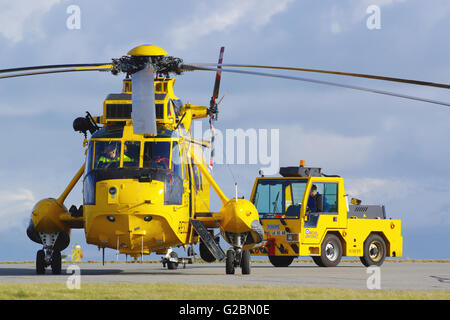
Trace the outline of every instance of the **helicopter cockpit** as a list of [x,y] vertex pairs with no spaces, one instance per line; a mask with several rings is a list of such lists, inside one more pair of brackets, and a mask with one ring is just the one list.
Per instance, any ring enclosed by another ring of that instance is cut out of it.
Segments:
[[183,175],[179,138],[177,134],[169,130],[159,132],[157,137],[136,137],[127,139],[123,137],[131,137],[124,133],[125,127],[118,126],[100,129],[93,134],[88,147],[84,180],[84,205],[95,204],[95,185],[98,181],[121,179],[133,179],[145,184],[156,180],[164,183],[164,204],[182,204],[183,186]]

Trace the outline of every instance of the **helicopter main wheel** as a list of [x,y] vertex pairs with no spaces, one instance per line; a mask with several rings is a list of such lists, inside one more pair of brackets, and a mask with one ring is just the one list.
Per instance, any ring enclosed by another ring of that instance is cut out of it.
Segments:
[[244,275],[250,274],[251,270],[251,265],[250,252],[247,250],[246,250],[242,252],[241,256],[241,260],[240,264],[242,272]]
[[61,274],[62,264],[61,252],[56,250],[55,250],[52,255],[51,266],[52,272],[54,275],[58,275]]
[[229,249],[226,253],[226,274],[234,274],[235,272],[235,254],[234,250]]
[[45,262],[45,254],[44,250],[39,250],[38,252],[37,250],[36,261],[36,274],[45,274],[46,263]]
[[[176,270],[178,267],[178,254],[177,256],[176,252],[172,251],[169,255],[169,260],[167,262],[167,266],[169,270]],[[173,259],[177,261],[170,261],[170,259]]]

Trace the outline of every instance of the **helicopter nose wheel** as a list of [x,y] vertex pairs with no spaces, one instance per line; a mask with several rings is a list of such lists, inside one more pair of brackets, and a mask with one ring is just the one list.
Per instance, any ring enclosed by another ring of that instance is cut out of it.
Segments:
[[240,248],[234,249],[230,248],[226,253],[226,274],[235,274],[235,267],[241,267],[241,271],[243,275],[250,274],[251,269],[250,258],[250,252],[247,250],[242,251]]

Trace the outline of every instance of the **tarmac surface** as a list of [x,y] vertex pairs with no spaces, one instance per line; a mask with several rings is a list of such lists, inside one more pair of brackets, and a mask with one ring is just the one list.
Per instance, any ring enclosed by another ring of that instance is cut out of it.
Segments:
[[[359,263],[349,262],[342,262],[338,267],[330,268],[321,268],[312,263],[306,262],[298,263],[294,262],[287,268],[275,268],[269,263],[252,263],[251,275],[242,275],[240,268],[236,268],[236,273],[232,275],[225,275],[225,267],[223,263],[204,264],[206,263],[188,264],[185,269],[181,264],[177,270],[168,270],[159,263],[108,263],[103,266],[101,263],[80,263],[81,283],[95,282],[110,283],[167,283],[241,285],[297,286],[360,289],[367,289],[369,278],[375,274]],[[450,263],[392,262],[385,262],[379,269],[380,289],[417,290],[450,290]],[[49,267],[44,275],[36,275],[34,262],[25,264],[0,264],[0,283],[35,283],[58,282],[65,283],[72,272],[66,273],[70,263],[63,263],[62,275],[52,275]]]

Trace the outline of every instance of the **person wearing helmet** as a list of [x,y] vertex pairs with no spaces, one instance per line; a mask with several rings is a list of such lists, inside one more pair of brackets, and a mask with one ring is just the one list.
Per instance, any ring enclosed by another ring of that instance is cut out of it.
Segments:
[[[120,162],[120,149],[119,149],[117,144],[108,144],[105,149],[105,151],[99,158],[97,167],[100,168],[107,168],[118,167]],[[124,162],[131,162],[132,160],[130,157],[124,154]]]

